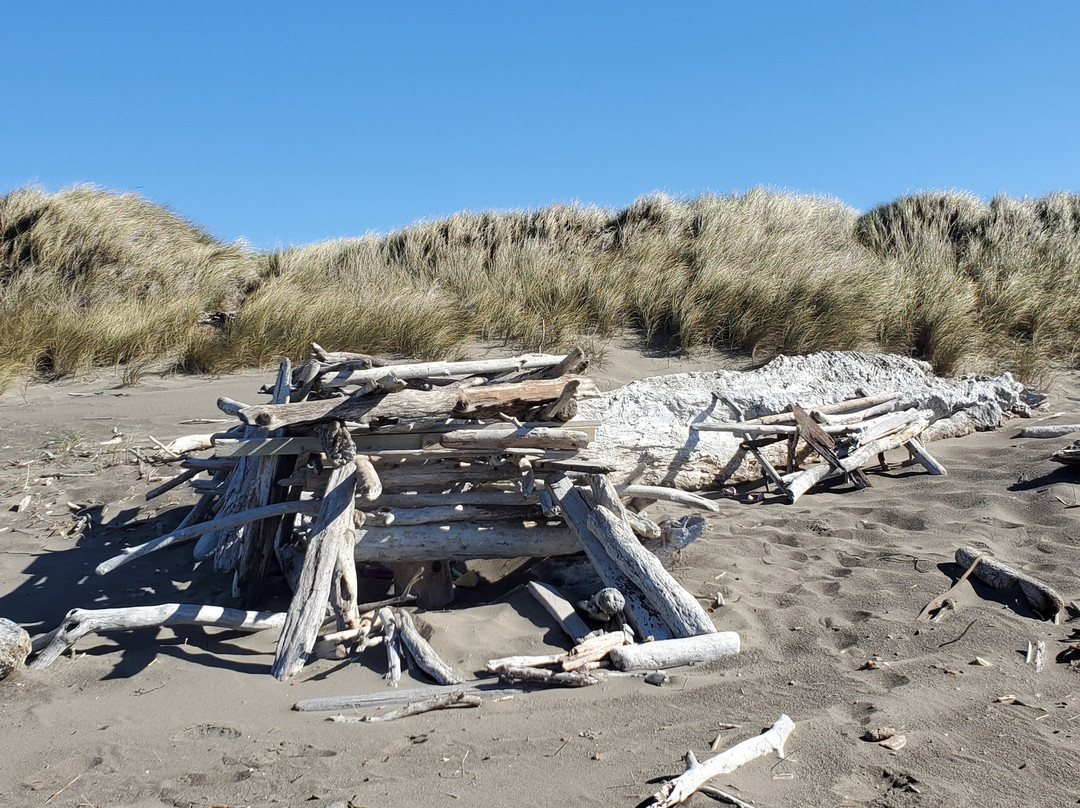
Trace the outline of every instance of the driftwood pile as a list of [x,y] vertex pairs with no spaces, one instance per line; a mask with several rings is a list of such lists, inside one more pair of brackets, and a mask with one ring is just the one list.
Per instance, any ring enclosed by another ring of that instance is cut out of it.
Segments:
[[[386,646],[389,677],[396,683],[403,654],[442,686],[461,682],[422,637],[405,605],[441,609],[454,599],[454,562],[486,558],[540,557],[585,552],[605,588],[581,607],[601,628],[593,633],[558,590],[534,583],[531,589],[578,645],[557,658],[511,658],[492,669],[507,683],[589,684],[566,679],[607,657],[622,670],[655,669],[738,652],[738,635],[717,632],[706,612],[673,578],[641,540],[683,546],[702,531],[705,520],[693,516],[659,525],[627,505],[667,499],[715,512],[715,503],[675,489],[613,484],[606,477],[613,469],[588,457],[593,424],[576,422],[577,398],[596,394],[594,385],[581,374],[587,363],[580,350],[561,356],[531,354],[510,359],[387,365],[368,355],[326,351],[314,344],[311,360],[295,371],[283,362],[269,404],[255,406],[220,398],[217,407],[240,422],[214,437],[177,441],[163,451],[186,470],[146,495],[151,499],[186,482],[202,495],[175,531],[102,562],[95,571],[103,575],[130,561],[181,542],[195,542],[193,557],[232,577],[242,609],[179,604],[116,610],[73,610],[58,629],[34,642],[34,666],[46,665],[87,632],[158,625],[218,625],[243,630],[281,629],[272,672],[282,681],[296,674],[311,656],[342,658],[380,643]],[[377,603],[358,604],[356,567],[377,564],[392,569],[395,596]],[[276,563],[294,592],[287,614],[257,611],[266,578]]]
[[[859,488],[871,487],[871,482],[861,469],[875,459],[884,468],[888,468],[883,453],[902,447],[906,448],[911,459],[920,464],[932,475],[946,474],[945,468],[929,454],[919,437],[935,419],[934,411],[911,408],[898,411],[902,394],[892,393],[854,399],[806,410],[796,405],[787,411],[746,420],[733,404],[739,420],[733,423],[695,423],[691,428],[700,431],[723,431],[733,433],[742,437],[740,449],[753,455],[761,469],[767,483],[775,485],[789,503],[794,503],[813,486],[830,478],[845,477]],[[781,442],[786,444],[786,466],[783,475],[776,468],[776,449]],[[797,464],[808,456],[815,456],[822,461],[803,469]]]

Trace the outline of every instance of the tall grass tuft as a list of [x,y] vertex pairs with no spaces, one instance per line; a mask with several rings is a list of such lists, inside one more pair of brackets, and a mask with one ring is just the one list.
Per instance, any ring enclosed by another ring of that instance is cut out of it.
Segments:
[[[333,241],[264,253],[222,243],[166,210],[136,196],[79,187],[49,195],[31,187],[0,196],[0,389],[27,372],[53,376],[87,371],[96,366],[170,358],[183,369],[215,373],[266,364],[282,356],[303,357],[312,340],[337,348],[432,358],[454,357],[473,339],[500,340],[521,349],[560,350],[585,337],[635,329],[653,344],[684,351],[704,344],[745,350],[760,358],[822,349],[879,348],[925,357],[943,371],[1010,369],[1036,382],[1058,363],[1075,361],[1080,340],[1080,197],[1057,193],[1038,199],[994,198],[987,203],[962,193],[928,193],[902,197],[861,215],[835,200],[766,191],[678,200],[661,193],[641,198],[620,211],[560,204],[533,211],[462,213],[389,234]],[[234,311],[221,328],[199,324],[202,312]]]

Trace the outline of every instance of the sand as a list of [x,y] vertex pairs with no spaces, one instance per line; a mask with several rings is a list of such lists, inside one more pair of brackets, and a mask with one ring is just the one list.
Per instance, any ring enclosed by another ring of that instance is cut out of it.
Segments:
[[[743,653],[719,662],[674,670],[663,687],[624,677],[584,689],[533,692],[466,710],[447,711],[379,724],[341,724],[289,709],[300,698],[383,691],[383,656],[369,651],[365,664],[317,661],[286,685],[268,674],[276,637],[192,629],[150,630],[82,639],[76,653],[43,670],[22,670],[0,683],[0,805],[105,806],[328,805],[338,800],[358,806],[481,805],[636,805],[657,789],[651,781],[679,773],[688,748],[701,757],[765,730],[784,712],[797,722],[784,759],[762,758],[713,783],[758,806],[1057,806],[1080,803],[1080,670],[1063,660],[1080,638],[1080,619],[1043,623],[1013,597],[966,582],[955,597],[957,607],[936,624],[917,623],[914,616],[960,574],[952,555],[959,544],[986,545],[1001,559],[1053,585],[1068,601],[1078,598],[1079,514],[1057,500],[1080,498],[1077,474],[1048,460],[1067,440],[1017,440],[1015,420],[1002,430],[937,443],[931,448],[950,475],[932,478],[915,466],[872,475],[874,488],[816,490],[791,507],[771,496],[756,506],[723,498],[704,538],[682,551],[672,573],[708,605],[717,628],[741,632]],[[231,605],[228,580],[191,561],[190,546],[174,548],[97,578],[92,567],[124,545],[151,539],[179,521],[193,497],[184,491],[146,503],[138,467],[123,461],[127,448],[215,427],[180,426],[182,418],[217,417],[216,396],[250,399],[270,373],[211,379],[148,378],[137,388],[113,389],[108,379],[28,387],[0,397],[0,614],[38,635],[56,626],[69,608],[187,602]],[[491,582],[463,591],[455,609],[425,615],[435,648],[459,671],[473,677],[490,657],[561,651],[567,639],[519,587],[530,575],[509,562],[480,570]],[[599,376],[609,384],[642,375],[689,369],[677,362],[615,350]],[[1048,402],[1063,423],[1080,422],[1080,386],[1069,376]],[[101,505],[96,530],[78,540],[62,535],[72,521],[67,503]],[[908,743],[896,752],[859,738],[867,728],[896,726]],[[1024,661],[1029,642],[1047,643],[1042,672]],[[386,582],[364,578],[365,592],[378,596]],[[267,605],[286,608],[281,581]],[[713,804],[698,794],[688,804]]]

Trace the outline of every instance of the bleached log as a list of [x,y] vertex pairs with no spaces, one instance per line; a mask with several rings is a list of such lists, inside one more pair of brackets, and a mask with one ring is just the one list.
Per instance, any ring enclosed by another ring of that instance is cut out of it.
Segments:
[[0,618],[0,680],[6,678],[12,671],[21,667],[24,663],[32,648],[29,634],[19,625],[4,618]]
[[714,513],[718,513],[720,509],[717,503],[702,496],[672,488],[631,484],[632,485],[617,485],[616,490],[621,497],[633,499],[658,501],[656,500],[668,501],[701,509]]
[[340,372],[335,376],[321,380],[322,387],[341,387],[375,379],[390,372],[400,380],[476,375],[531,369],[553,367],[558,365],[567,357],[541,354],[527,354],[505,359],[476,360],[456,362],[432,362],[390,365]]
[[460,691],[487,698],[502,698],[522,693],[520,689],[499,687],[495,682],[471,685],[454,684],[421,687],[404,690],[383,690],[373,693],[345,696],[321,697],[300,700],[293,705],[292,710],[307,712],[315,712],[349,710],[360,710],[389,705],[415,703],[441,695]]
[[[747,422],[704,422],[689,424],[690,430],[701,431],[728,432],[742,434],[749,436],[786,436],[798,434],[798,427],[792,424],[759,424]],[[826,434],[841,435],[859,434],[862,427],[851,425],[825,425],[820,426]]]
[[104,561],[95,568],[95,574],[104,575],[122,565],[161,549],[193,540],[208,532],[274,516],[299,513],[313,514],[317,512],[319,502],[306,501],[302,502],[284,502],[216,518],[210,521],[188,526],[143,544],[125,548],[118,555]]
[[739,634],[731,631],[722,631],[711,634],[619,647],[610,652],[609,657],[613,665],[618,669],[624,671],[657,670],[710,661],[739,653],[741,647]]
[[564,671],[572,671],[580,669],[607,656],[612,650],[625,645],[627,641],[626,632],[618,631],[599,634],[584,639],[560,659],[561,666]]
[[1063,437],[1079,430],[1080,430],[1080,424],[1070,424],[1068,425],[1057,425],[1029,426],[1025,427],[1018,432],[1016,438],[1034,438],[1039,439]]
[[365,716],[362,720],[366,722],[384,722],[442,709],[479,707],[483,702],[479,696],[467,694],[464,690],[458,690],[452,693],[443,694],[421,702],[413,703],[394,711],[378,716]]
[[769,730],[760,735],[742,742],[702,763],[698,761],[693,751],[688,751],[685,756],[686,772],[665,784],[652,798],[655,808],[671,808],[684,802],[702,785],[714,777],[731,772],[748,762],[775,751],[783,758],[785,743],[796,725],[787,715],[782,714]]
[[466,560],[492,558],[515,558],[573,554],[581,550],[573,534],[560,525],[552,527],[544,525],[525,527],[519,522],[503,524],[498,522],[463,523],[432,525],[373,527],[365,526],[359,531],[354,550],[354,559],[357,563],[426,561],[435,560]]
[[[851,412],[902,399],[902,394],[894,392],[858,398],[822,405],[806,405],[805,409],[809,409],[816,413],[826,415]],[[790,410],[746,420],[746,424],[772,424],[783,423],[794,424],[794,419]]]
[[944,466],[933,457],[925,448],[921,441],[917,438],[912,438],[905,445],[912,457],[928,471],[932,475],[947,475],[947,471]]
[[321,501],[318,516],[308,543],[299,585],[290,605],[279,642],[272,671],[275,678],[284,681],[300,670],[313,646],[324,616],[340,554],[353,544],[353,514],[357,476],[356,465],[348,464],[333,470],[326,494]]
[[197,434],[180,437],[172,441],[165,447],[168,452],[175,455],[180,456],[193,452],[205,450],[211,448],[213,436],[212,434]]
[[34,641],[33,648],[35,656],[29,664],[30,668],[42,668],[47,666],[86,634],[110,631],[121,631],[168,626],[186,625],[212,627],[253,632],[282,627],[285,617],[284,613],[264,611],[246,611],[206,605],[167,603],[159,605],[94,610],[76,609],[70,610],[58,628]]
[[427,422],[436,418],[466,417],[475,418],[492,417],[499,413],[522,414],[532,406],[557,399],[570,380],[565,378],[466,388],[440,388],[427,391],[408,389],[386,395],[254,406],[240,410],[239,416],[245,424],[271,429],[325,420],[349,421],[363,425],[387,423]]
[[416,665],[439,684],[447,685],[452,684],[460,684],[463,680],[455,674],[450,666],[441,659],[429,643],[422,636],[416,626],[411,614],[402,609],[396,609],[395,614],[401,642]]
[[579,603],[578,608],[587,616],[598,622],[605,622],[622,613],[626,606],[625,598],[619,590],[612,587],[606,587],[596,592],[586,600]]
[[519,684],[536,684],[548,686],[579,687],[596,684],[603,680],[600,677],[582,670],[556,672],[548,669],[529,667],[518,667],[506,666],[498,669],[497,673],[501,682]]
[[896,410],[899,405],[899,394],[895,394],[894,398],[874,405],[836,412],[824,412],[819,409],[811,409],[811,414],[813,418],[823,424],[835,425],[856,424],[877,416],[890,413]]
[[576,643],[582,642],[591,631],[575,610],[571,602],[565,598],[557,588],[548,584],[536,581],[531,581],[526,584],[527,590],[558,623],[565,633]]
[[628,616],[640,639],[670,639],[674,634],[658,611],[635,583],[612,558],[605,546],[593,533],[589,526],[589,519],[592,509],[567,476],[557,474],[548,481],[547,489],[558,502],[564,519],[576,537],[604,584],[620,590],[626,599]]
[[861,446],[856,450],[840,460],[839,468],[826,464],[818,464],[782,477],[785,489],[792,503],[796,501],[810,488],[830,477],[843,475],[856,468],[863,466],[880,453],[901,447],[913,438],[917,437],[929,423],[931,416],[923,411],[917,419],[899,431]]
[[509,667],[541,667],[560,663],[566,654],[512,656],[488,660],[485,668],[490,672],[497,672],[498,668]]
[[520,520],[528,518],[542,518],[539,504],[530,507],[526,505],[500,508],[461,505],[453,506],[435,506],[423,508],[403,508],[395,509],[383,507],[376,511],[368,511],[364,526],[399,527],[408,526],[441,525],[454,522],[474,522]]
[[495,450],[509,448],[528,448],[573,450],[585,448],[590,441],[587,432],[568,429],[541,427],[520,427],[499,425],[478,429],[467,429],[444,433],[438,441],[444,448]]
[[[1035,611],[1045,619],[1054,620],[1065,605],[1063,598],[1052,588],[1026,573],[1015,569],[991,556],[984,555],[972,573],[974,578],[996,589],[1007,590],[1019,587],[1028,602]],[[957,564],[967,569],[981,552],[969,546],[962,546],[954,553]]]
[[932,411],[922,411],[913,409],[891,413],[868,421],[863,424],[862,432],[859,437],[860,444],[865,444],[888,436],[915,422],[925,415],[930,420],[933,416]]

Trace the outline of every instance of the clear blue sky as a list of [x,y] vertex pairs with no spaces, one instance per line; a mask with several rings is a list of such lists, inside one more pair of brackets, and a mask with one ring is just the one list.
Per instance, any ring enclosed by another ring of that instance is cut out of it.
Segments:
[[979,194],[1041,195],[1052,190],[1080,190],[1080,3],[948,2],[856,3],[558,2],[501,2],[134,2],[10,3],[0,16],[0,64],[3,92],[0,120],[0,193],[32,183],[52,191],[77,183],[139,192],[229,240],[242,237],[263,248],[394,229],[461,210],[529,208],[572,201],[618,208],[654,190],[679,196],[740,191],[759,185],[830,195],[862,210],[912,191],[954,188]]

